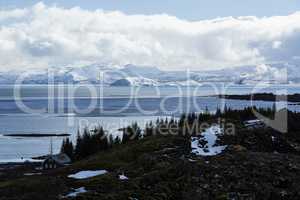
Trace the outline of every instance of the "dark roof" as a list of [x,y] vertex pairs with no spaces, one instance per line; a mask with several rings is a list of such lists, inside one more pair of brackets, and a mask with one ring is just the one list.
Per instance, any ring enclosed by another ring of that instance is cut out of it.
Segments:
[[46,158],[44,162],[50,159],[52,159],[57,163],[62,165],[71,163],[71,160],[68,155],[67,155],[63,153],[59,153],[61,154],[51,155],[50,155]]

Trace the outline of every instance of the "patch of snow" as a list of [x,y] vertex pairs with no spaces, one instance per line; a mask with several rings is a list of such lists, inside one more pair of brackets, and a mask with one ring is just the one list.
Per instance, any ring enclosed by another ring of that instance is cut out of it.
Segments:
[[74,190],[74,192],[72,192],[65,196],[68,197],[77,197],[77,195],[84,193],[88,192],[87,191],[84,187],[80,187],[80,188]]
[[127,78],[120,79],[112,83],[111,85],[118,86],[157,86],[159,85],[158,82],[152,79],[143,77],[125,77]]
[[42,175],[42,173],[24,173],[24,176],[31,176],[38,175]]
[[130,200],[140,200],[137,198],[129,197]]
[[44,168],[40,167],[35,167],[35,170],[42,170]]
[[105,170],[98,170],[94,171],[81,171],[75,174],[72,174],[67,177],[69,178],[80,179],[84,179],[91,178],[96,176],[103,175],[107,173],[109,173]]
[[130,178],[126,177],[123,173],[122,175],[119,175],[119,179],[122,180],[128,180]]
[[271,136],[272,142],[274,142],[276,138],[273,136]]
[[[217,126],[213,126],[204,131],[201,135],[204,138],[192,137],[191,142],[192,153],[193,153],[199,156],[213,156],[221,153],[227,146],[216,146],[216,143],[218,136],[222,134],[222,131],[220,127],[220,126],[215,125]],[[199,141],[203,140],[207,143],[205,145],[201,145]]]
[[260,123],[262,121],[258,119],[253,119],[255,120],[248,120],[244,122],[247,123],[252,124],[255,123]]

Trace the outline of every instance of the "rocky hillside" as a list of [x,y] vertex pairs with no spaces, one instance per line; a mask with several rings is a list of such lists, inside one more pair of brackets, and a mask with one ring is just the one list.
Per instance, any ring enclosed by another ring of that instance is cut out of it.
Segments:
[[[240,140],[223,140],[230,143],[222,153],[212,156],[201,156],[191,153],[190,140],[179,136],[153,136],[137,141],[132,141],[126,144],[122,144],[112,149],[100,153],[85,160],[77,162],[70,166],[52,171],[38,171],[29,166],[15,169],[2,169],[0,176],[0,199],[7,200],[40,200],[65,199],[92,200],[96,199],[137,200],[150,200],[183,199],[188,200],[211,199],[300,199],[300,158],[297,153],[288,151],[281,153],[262,148],[257,135],[253,135],[251,142],[252,148],[246,148],[248,139]],[[86,170],[106,170],[106,173],[81,179],[69,178],[70,174],[75,174]]]

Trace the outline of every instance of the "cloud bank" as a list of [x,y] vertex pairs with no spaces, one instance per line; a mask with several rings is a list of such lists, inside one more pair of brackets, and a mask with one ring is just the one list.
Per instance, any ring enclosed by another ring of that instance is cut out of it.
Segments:
[[46,68],[51,66],[78,65],[93,63],[111,63],[115,65],[124,65],[130,63],[138,65],[154,65],[166,70],[177,70],[189,68],[193,70],[208,70],[243,65],[255,65],[280,61],[289,62],[300,58],[300,12],[285,16],[279,16],[260,18],[255,17],[221,18],[212,20],[196,21],[188,21],[164,14],[156,15],[128,15],[118,11],[84,10],[78,7],[69,9],[53,6],[49,6],[39,3],[34,6],[22,9],[12,9],[0,10],[0,71],[16,69],[37,68]]

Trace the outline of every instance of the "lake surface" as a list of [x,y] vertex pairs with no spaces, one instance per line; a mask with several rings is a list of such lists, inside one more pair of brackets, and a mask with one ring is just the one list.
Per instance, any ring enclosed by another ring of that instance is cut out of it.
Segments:
[[[178,117],[180,114],[188,112],[200,112],[206,109],[213,111],[226,105],[231,108],[240,109],[251,105],[255,105],[259,107],[272,107],[273,102],[256,101],[252,102],[236,100],[226,100],[209,96],[220,94],[246,94],[258,92],[269,92],[281,94],[285,94],[300,93],[300,86],[268,85],[255,86],[235,85],[211,84],[198,87],[138,87],[134,88],[128,87],[106,87],[92,85],[82,86],[49,86],[42,85],[36,86],[30,85],[26,85],[18,87],[8,86],[0,86],[0,135],[0,162],[11,161],[21,158],[29,158],[35,156],[44,155],[49,153],[50,143],[50,138],[24,138],[20,137],[16,138],[3,136],[3,134],[13,134],[18,133],[29,134],[36,133],[40,134],[51,133],[67,133],[72,134],[71,139],[76,138],[77,130],[81,130],[87,126],[90,128],[101,125],[112,134],[119,134],[118,129],[137,121],[142,127],[147,121],[154,120],[159,117]],[[63,138],[53,138],[54,153],[58,153]],[[300,111],[299,105],[289,105],[290,110]]]

